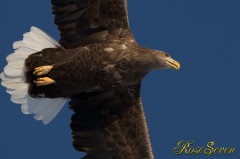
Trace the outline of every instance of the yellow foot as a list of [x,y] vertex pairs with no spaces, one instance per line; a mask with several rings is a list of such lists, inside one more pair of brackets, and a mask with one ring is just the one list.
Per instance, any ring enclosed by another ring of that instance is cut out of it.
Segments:
[[37,76],[41,76],[47,74],[52,70],[53,66],[49,65],[48,66],[44,66],[36,67],[34,70],[33,74]]
[[40,77],[42,78],[37,78],[37,79],[33,81],[36,85],[37,86],[42,86],[49,85],[54,83],[56,82],[52,79],[48,77]]

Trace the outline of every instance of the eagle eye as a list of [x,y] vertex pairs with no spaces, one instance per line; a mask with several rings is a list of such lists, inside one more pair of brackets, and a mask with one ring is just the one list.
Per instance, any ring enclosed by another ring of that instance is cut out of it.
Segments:
[[170,56],[166,53],[163,53],[163,56],[168,57]]

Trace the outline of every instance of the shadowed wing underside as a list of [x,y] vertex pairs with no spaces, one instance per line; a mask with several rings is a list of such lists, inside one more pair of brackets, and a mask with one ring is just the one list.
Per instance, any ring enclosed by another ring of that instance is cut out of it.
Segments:
[[129,33],[129,29],[127,11],[127,0],[51,0],[53,5],[53,12],[55,15],[55,24],[57,24],[61,35],[60,44],[65,48],[74,48],[91,43],[99,42],[107,40],[115,36],[124,36],[124,34]]
[[71,125],[73,138],[73,145],[76,150],[87,152],[87,156],[82,159],[153,159],[153,157],[144,113],[141,102],[139,91],[141,85],[139,85],[128,88],[119,88],[97,93],[81,94],[74,96],[70,102],[70,106],[75,113],[72,117],[72,121]]

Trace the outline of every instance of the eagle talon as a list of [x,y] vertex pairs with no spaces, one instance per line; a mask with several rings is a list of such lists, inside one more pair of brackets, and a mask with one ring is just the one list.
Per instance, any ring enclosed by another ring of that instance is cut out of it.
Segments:
[[33,74],[37,76],[40,76],[48,74],[52,69],[54,67],[50,65],[48,66],[44,66],[36,67],[34,70]]
[[49,85],[54,83],[56,82],[52,79],[48,77],[40,77],[42,78],[37,78],[37,79],[33,81],[36,85],[37,86],[42,86]]

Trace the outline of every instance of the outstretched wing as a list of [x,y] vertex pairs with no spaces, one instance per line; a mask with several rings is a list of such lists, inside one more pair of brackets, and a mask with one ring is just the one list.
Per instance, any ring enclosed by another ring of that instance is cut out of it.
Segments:
[[59,43],[65,48],[75,48],[86,44],[98,42],[107,40],[113,36],[121,36],[130,35],[127,12],[127,0],[51,0],[53,7],[53,12],[55,15],[55,23],[60,31],[61,38]]
[[71,124],[73,140],[73,145],[76,150],[82,151],[88,154],[82,159],[141,159],[139,158],[153,159],[151,147],[144,113],[142,108],[141,101],[139,94],[139,85],[131,88],[120,88],[99,93],[81,94],[75,96],[70,103],[71,108],[75,113],[72,117],[72,122]]

